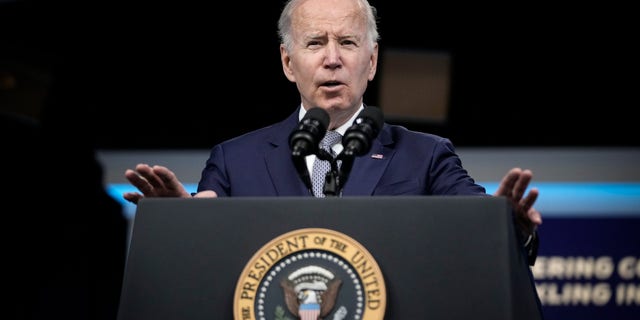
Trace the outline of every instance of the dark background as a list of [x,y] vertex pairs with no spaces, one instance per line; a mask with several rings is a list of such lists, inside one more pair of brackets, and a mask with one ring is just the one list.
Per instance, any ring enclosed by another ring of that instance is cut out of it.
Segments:
[[[231,2],[177,1],[172,2],[27,0],[0,0],[0,73],[4,78],[0,93],[0,104],[38,116],[40,104],[74,121],[77,137],[104,149],[207,148],[220,141],[280,120],[292,112],[299,102],[295,86],[287,81],[281,70],[276,32],[277,21],[283,1]],[[637,95],[637,35],[631,9],[616,6],[594,7],[531,3],[502,5],[378,0],[370,2],[378,8],[381,48],[403,48],[445,51],[452,55],[452,80],[448,121],[444,123],[403,123],[411,128],[448,136],[459,146],[638,146],[635,112],[639,105]],[[364,98],[368,105],[378,105],[379,73]]]

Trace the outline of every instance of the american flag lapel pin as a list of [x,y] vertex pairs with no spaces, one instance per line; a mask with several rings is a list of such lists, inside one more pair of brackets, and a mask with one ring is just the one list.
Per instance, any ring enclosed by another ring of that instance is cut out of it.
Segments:
[[376,154],[372,154],[371,157],[371,158],[376,159],[383,159],[383,155],[381,154],[374,153]]

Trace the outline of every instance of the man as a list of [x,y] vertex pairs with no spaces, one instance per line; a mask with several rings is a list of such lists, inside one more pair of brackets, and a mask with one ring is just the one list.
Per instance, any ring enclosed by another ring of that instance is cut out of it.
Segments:
[[[212,150],[201,177],[195,197],[240,196],[309,196],[310,192],[298,173],[292,159],[289,136],[310,109],[318,107],[329,113],[328,130],[344,134],[365,107],[363,96],[368,84],[376,74],[378,58],[378,38],[375,11],[366,0],[291,0],[285,5],[279,20],[279,27],[281,62],[285,76],[298,87],[302,104],[284,121],[243,135],[215,146]],[[410,131],[402,127],[384,124],[367,154],[355,159],[347,182],[342,190],[342,196],[374,195],[485,195],[485,189],[474,182],[462,165],[449,140],[438,136]],[[533,206],[539,191],[533,188],[524,196],[532,176],[531,171],[513,167],[504,177],[494,195],[508,197],[512,202],[520,230],[532,264],[535,258],[537,244],[535,234],[537,226],[542,223],[541,215]],[[141,192],[127,192],[122,196],[135,204],[143,197],[191,197],[172,171],[165,167],[138,164],[134,170],[126,170],[125,177]],[[306,158],[309,171],[313,175],[314,154]]]

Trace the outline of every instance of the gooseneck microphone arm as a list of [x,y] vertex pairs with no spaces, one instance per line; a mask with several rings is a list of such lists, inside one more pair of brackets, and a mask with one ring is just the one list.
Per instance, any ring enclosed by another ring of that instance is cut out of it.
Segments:
[[340,194],[344,185],[345,185],[351,171],[355,158],[356,157],[350,156],[346,156],[344,152],[341,152],[336,158],[336,160],[340,160],[341,162],[339,173],[336,178],[336,183],[339,189]]
[[321,148],[320,147],[316,155],[317,160],[324,160],[329,162],[331,167],[329,171],[326,173],[323,188],[323,193],[325,197],[329,197],[338,196],[340,190],[339,185],[340,168],[339,168],[336,157],[335,159],[332,154]]
[[291,154],[294,165],[301,179],[311,194],[313,194],[311,181],[306,163],[305,157],[312,154],[317,154],[320,149],[319,144],[326,132],[330,119],[328,113],[323,109],[316,107],[308,110],[305,115],[301,120],[295,130],[289,135],[289,143],[291,150]]
[[365,155],[370,151],[372,143],[379,133],[384,121],[382,111],[376,107],[365,107],[355,120],[353,125],[347,129],[343,137],[342,142],[344,149],[335,159],[342,161],[339,173],[337,177],[337,182],[338,192],[341,193],[351,171],[355,157]]

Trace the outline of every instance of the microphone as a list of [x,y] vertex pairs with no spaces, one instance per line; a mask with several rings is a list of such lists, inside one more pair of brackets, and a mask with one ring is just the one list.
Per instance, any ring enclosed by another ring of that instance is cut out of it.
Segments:
[[330,120],[328,113],[325,110],[318,107],[314,107],[309,109],[301,120],[296,128],[289,136],[289,142],[291,150],[292,159],[299,176],[302,180],[307,188],[310,194],[313,194],[312,188],[312,184],[306,164],[305,156],[312,154],[318,154],[320,142],[326,133]]
[[371,147],[371,143],[377,136],[383,124],[383,115],[381,109],[377,107],[365,107],[355,120],[353,125],[347,129],[344,136],[343,135],[342,143],[344,147],[342,153],[347,157],[361,156],[368,153]]
[[293,157],[303,157],[312,154],[316,154],[319,148],[319,144],[325,134],[330,121],[329,115],[324,109],[317,107],[308,109],[305,115],[299,123],[297,128],[290,134],[289,142]]

